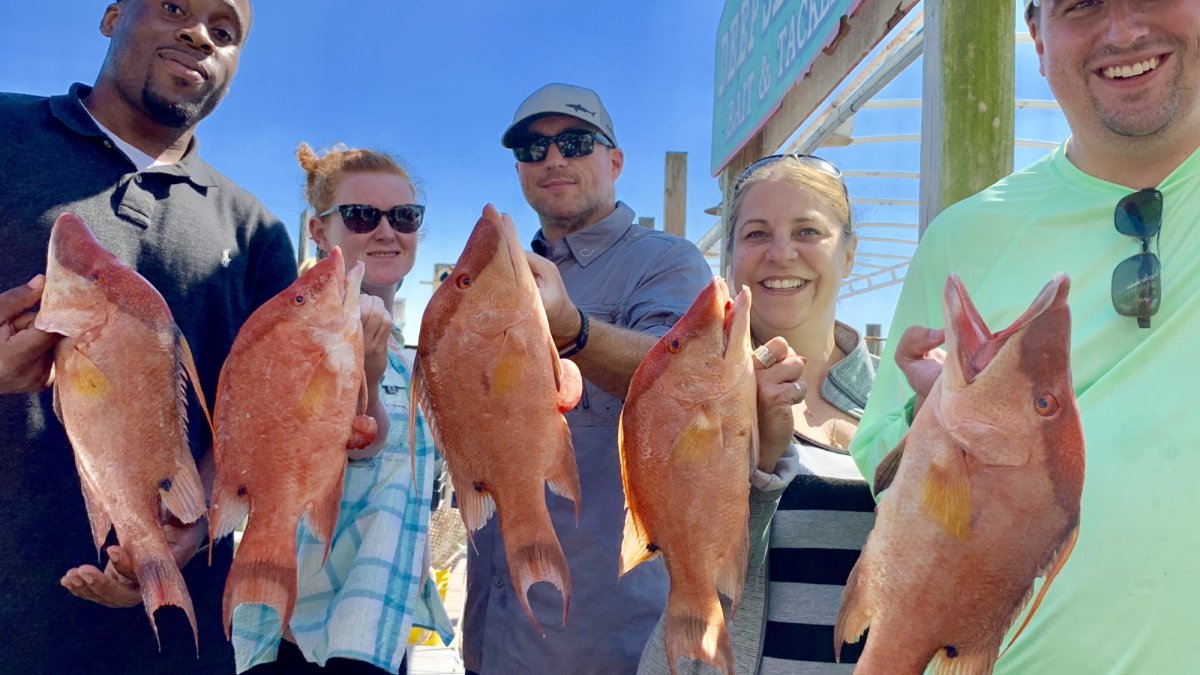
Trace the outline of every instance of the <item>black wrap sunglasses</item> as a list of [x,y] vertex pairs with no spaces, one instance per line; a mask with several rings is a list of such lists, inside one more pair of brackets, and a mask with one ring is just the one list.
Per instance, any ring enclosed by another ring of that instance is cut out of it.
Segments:
[[1140,328],[1150,328],[1150,318],[1158,312],[1161,299],[1161,265],[1158,255],[1150,250],[1150,240],[1159,235],[1162,223],[1163,195],[1158,189],[1146,188],[1126,196],[1119,201],[1115,210],[1114,221],[1117,232],[1141,240],[1142,251],[1124,260],[1116,266],[1112,274],[1111,293],[1114,308],[1121,316],[1136,317]]
[[347,229],[353,233],[362,234],[373,232],[379,225],[381,217],[386,215],[389,224],[396,231],[402,233],[414,233],[420,228],[425,210],[424,205],[414,204],[400,204],[387,209],[380,209],[373,206],[361,204],[342,204],[320,213],[318,217],[324,217],[339,211]]
[[552,142],[556,145],[563,158],[567,159],[589,155],[594,152],[594,147],[597,142],[610,148],[615,147],[601,132],[570,129],[550,137],[533,135],[519,140],[512,149],[517,161],[524,163],[532,163],[544,160]]

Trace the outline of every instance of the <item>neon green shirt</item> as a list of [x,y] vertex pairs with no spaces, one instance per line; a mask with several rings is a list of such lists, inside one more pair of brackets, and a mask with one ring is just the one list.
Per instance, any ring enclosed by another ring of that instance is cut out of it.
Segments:
[[1149,329],[1138,328],[1136,319],[1117,315],[1110,299],[1111,273],[1119,262],[1141,250],[1138,240],[1118,234],[1113,225],[1116,202],[1133,190],[1091,177],[1074,167],[1061,147],[1050,156],[947,210],[931,224],[910,266],[889,334],[891,338],[851,452],[869,480],[878,463],[908,431],[901,408],[912,393],[893,359],[893,347],[908,325],[943,326],[942,295],[947,274],[957,271],[993,332],[1014,322],[1057,271],[1071,276],[1072,372],[1086,440],[1086,467],[1079,542],[1026,631],[997,665],[996,674],[1200,673],[1200,651],[1196,648],[1200,591],[1200,414],[1197,410],[1200,332],[1200,151],[1189,158],[1158,187],[1163,192],[1164,213],[1159,245],[1163,283],[1161,306]]

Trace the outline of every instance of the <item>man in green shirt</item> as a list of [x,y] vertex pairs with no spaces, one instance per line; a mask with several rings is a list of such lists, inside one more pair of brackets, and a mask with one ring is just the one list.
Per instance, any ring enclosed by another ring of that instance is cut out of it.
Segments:
[[1200,415],[1195,412],[1194,347],[1200,334],[1200,31],[1200,1],[1181,0],[1026,0],[1027,20],[1044,74],[1067,118],[1073,137],[1048,157],[947,210],[931,224],[911,264],[891,328],[892,339],[851,451],[868,479],[883,456],[901,440],[941,366],[926,354],[941,343],[942,315],[941,298],[947,274],[958,271],[990,327],[1005,327],[1021,314],[1055,272],[1066,272],[1072,278],[1072,372],[1088,448],[1079,543],[1024,634],[997,664],[995,673],[1200,673],[1200,653],[1193,646],[1200,596],[1200,506],[1194,485],[1200,474]]

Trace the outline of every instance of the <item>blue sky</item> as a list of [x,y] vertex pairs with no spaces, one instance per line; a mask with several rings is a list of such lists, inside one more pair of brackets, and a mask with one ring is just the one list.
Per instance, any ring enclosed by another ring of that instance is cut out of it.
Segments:
[[[688,237],[695,241],[717,221],[702,211],[721,200],[716,182],[709,174],[716,30],[724,4],[718,0],[611,1],[604,4],[548,1],[423,3],[388,0],[258,0],[252,32],[229,96],[198,131],[203,157],[256,195],[297,234],[302,206],[302,174],[293,156],[300,140],[325,148],[337,142],[386,150],[402,157],[423,187],[428,212],[415,268],[399,293],[407,302],[405,336],[413,343],[431,287],[434,263],[453,263],[484,205],[489,202],[512,214],[525,241],[537,230],[537,220],[520,193],[511,153],[499,146],[499,137],[522,99],[545,82],[565,81],[597,89],[611,114],[627,161],[616,192],[640,214],[662,223],[664,152],[688,151]],[[93,83],[108,44],[97,30],[105,2],[70,2],[71,13],[60,3],[10,3],[0,30],[0,90],[49,95],[64,92],[71,82]],[[833,149],[821,152],[847,168],[916,168],[919,149],[915,143]],[[851,324],[889,323],[898,287],[844,300],[839,311]],[[855,135],[919,132],[919,113],[866,111],[856,120]],[[1018,113],[1018,136],[1060,141],[1067,135],[1058,113]],[[1048,98],[1029,45],[1018,46],[1018,98]],[[920,96],[920,61],[877,98],[915,98]],[[870,184],[851,182],[851,194],[916,194],[916,185]],[[914,213],[880,213],[880,207],[855,207],[858,219],[916,218]],[[1041,154],[1018,151],[1018,166]]]

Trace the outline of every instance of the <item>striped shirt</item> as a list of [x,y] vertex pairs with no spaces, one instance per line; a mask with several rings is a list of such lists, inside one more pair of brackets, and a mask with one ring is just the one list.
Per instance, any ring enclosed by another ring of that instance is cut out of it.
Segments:
[[[323,665],[328,658],[339,657],[363,661],[396,673],[405,654],[410,629],[414,624],[437,631],[447,645],[453,636],[446,614],[427,574],[427,540],[434,461],[434,445],[423,418],[418,413],[415,457],[417,482],[413,485],[408,446],[409,365],[393,346],[382,384],[381,396],[389,417],[388,443],[378,456],[348,462],[342,499],[329,560],[323,567],[324,545],[302,521],[298,529],[298,596],[290,626],[296,642],[308,660]],[[275,661],[281,634],[277,612],[263,604],[237,606],[233,615],[233,640],[239,674],[259,663]]]

